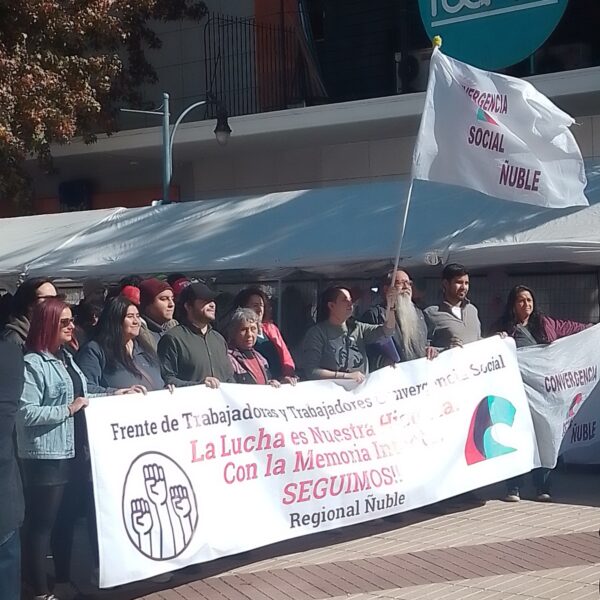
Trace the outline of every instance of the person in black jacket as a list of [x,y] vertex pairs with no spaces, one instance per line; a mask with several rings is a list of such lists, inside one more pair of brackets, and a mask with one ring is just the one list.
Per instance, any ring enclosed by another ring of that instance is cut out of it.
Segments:
[[0,341],[0,395],[0,599],[5,600],[17,600],[21,599],[20,580],[20,545],[19,528],[23,522],[24,504],[22,486],[14,448],[14,432],[16,415],[24,383],[24,365],[22,352],[17,344],[5,341]]
[[56,289],[49,279],[43,278],[32,278],[23,282],[17,290],[12,300],[12,305],[10,317],[4,329],[0,335],[1,339],[13,342],[23,349],[29,331],[31,314],[35,306],[49,298],[53,298],[57,296]]
[[178,387],[202,384],[212,388],[217,388],[221,382],[234,382],[233,369],[227,354],[227,342],[212,326],[216,316],[216,308],[215,299],[217,294],[204,283],[199,282],[190,284],[182,291],[179,301],[182,314],[182,323],[167,331],[161,338],[158,344],[158,353],[163,378],[166,384],[171,384]]

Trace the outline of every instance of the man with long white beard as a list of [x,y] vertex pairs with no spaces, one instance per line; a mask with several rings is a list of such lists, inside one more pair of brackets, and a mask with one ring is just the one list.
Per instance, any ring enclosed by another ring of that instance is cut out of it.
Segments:
[[[398,270],[396,275],[393,287],[396,292],[396,327],[392,339],[388,338],[380,343],[370,345],[368,349],[370,369],[375,370],[393,364],[424,357],[431,359],[437,356],[437,350],[427,344],[427,328],[422,311],[414,305],[412,298],[413,286],[409,275],[406,271]],[[361,318],[363,322],[374,324],[383,324],[385,320],[385,304],[379,304],[368,309]],[[386,298],[392,284],[393,272],[389,272],[386,277],[383,287],[384,296]]]

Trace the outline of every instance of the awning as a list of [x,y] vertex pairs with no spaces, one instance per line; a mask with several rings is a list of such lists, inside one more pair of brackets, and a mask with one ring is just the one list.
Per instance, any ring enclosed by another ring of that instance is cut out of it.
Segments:
[[[202,272],[207,274],[243,272],[256,277],[282,277],[298,271],[327,275],[379,272],[391,263],[396,250],[402,207],[407,185],[405,181],[382,181],[367,183],[132,209],[119,209],[2,220],[6,233],[1,242],[0,279],[18,275],[80,278],[89,277],[115,278],[133,273]],[[439,262],[460,261],[472,268],[551,261],[600,266],[600,162],[587,164],[589,208],[545,209],[488,197],[469,190],[416,181],[402,255],[402,265],[413,268]]]

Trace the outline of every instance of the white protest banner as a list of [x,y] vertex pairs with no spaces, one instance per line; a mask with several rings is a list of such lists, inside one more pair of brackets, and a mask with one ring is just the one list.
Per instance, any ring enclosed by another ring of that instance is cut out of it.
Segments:
[[581,406],[579,397],[572,400],[573,406],[571,420],[562,442],[559,453],[565,463],[587,465],[600,465],[600,385],[595,385]]
[[521,348],[518,352],[519,364],[532,414],[542,465],[551,468],[555,466],[561,445],[567,454],[575,449],[599,443],[600,431],[597,424],[600,414],[600,389],[598,385],[598,376],[600,364],[600,326],[598,325],[584,331],[558,340],[549,345]]
[[491,196],[524,203],[557,208],[578,205],[589,205],[584,193],[586,178],[581,152],[569,128],[575,121],[525,80],[481,70],[444,55],[437,47],[433,49],[425,104],[413,159],[413,178],[432,181],[470,188]]
[[199,386],[136,396],[92,398],[86,412],[91,453],[100,553],[100,583],[105,588],[309,533],[331,529],[412,509],[530,471],[536,452],[532,422],[518,368],[514,341],[493,338],[444,353],[431,362],[423,359],[373,373],[364,384],[350,392],[332,382],[305,382],[295,386],[222,385],[218,391]]

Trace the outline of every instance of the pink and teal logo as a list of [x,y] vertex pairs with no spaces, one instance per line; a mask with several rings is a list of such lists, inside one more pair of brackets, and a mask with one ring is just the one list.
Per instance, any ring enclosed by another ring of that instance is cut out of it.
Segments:
[[491,125],[498,126],[498,124],[490,115],[490,114],[485,111],[481,108],[477,108],[477,119],[478,121],[482,121]]
[[516,412],[515,406],[508,400],[499,396],[489,395],[482,399],[475,410],[470,424],[469,431],[465,447],[465,457],[468,465],[474,464],[516,451],[517,449],[499,444],[492,436],[492,428],[498,424],[513,425]]
[[578,393],[573,399],[567,411],[567,415],[563,424],[563,436],[567,432],[571,425],[584,400],[582,393]]

